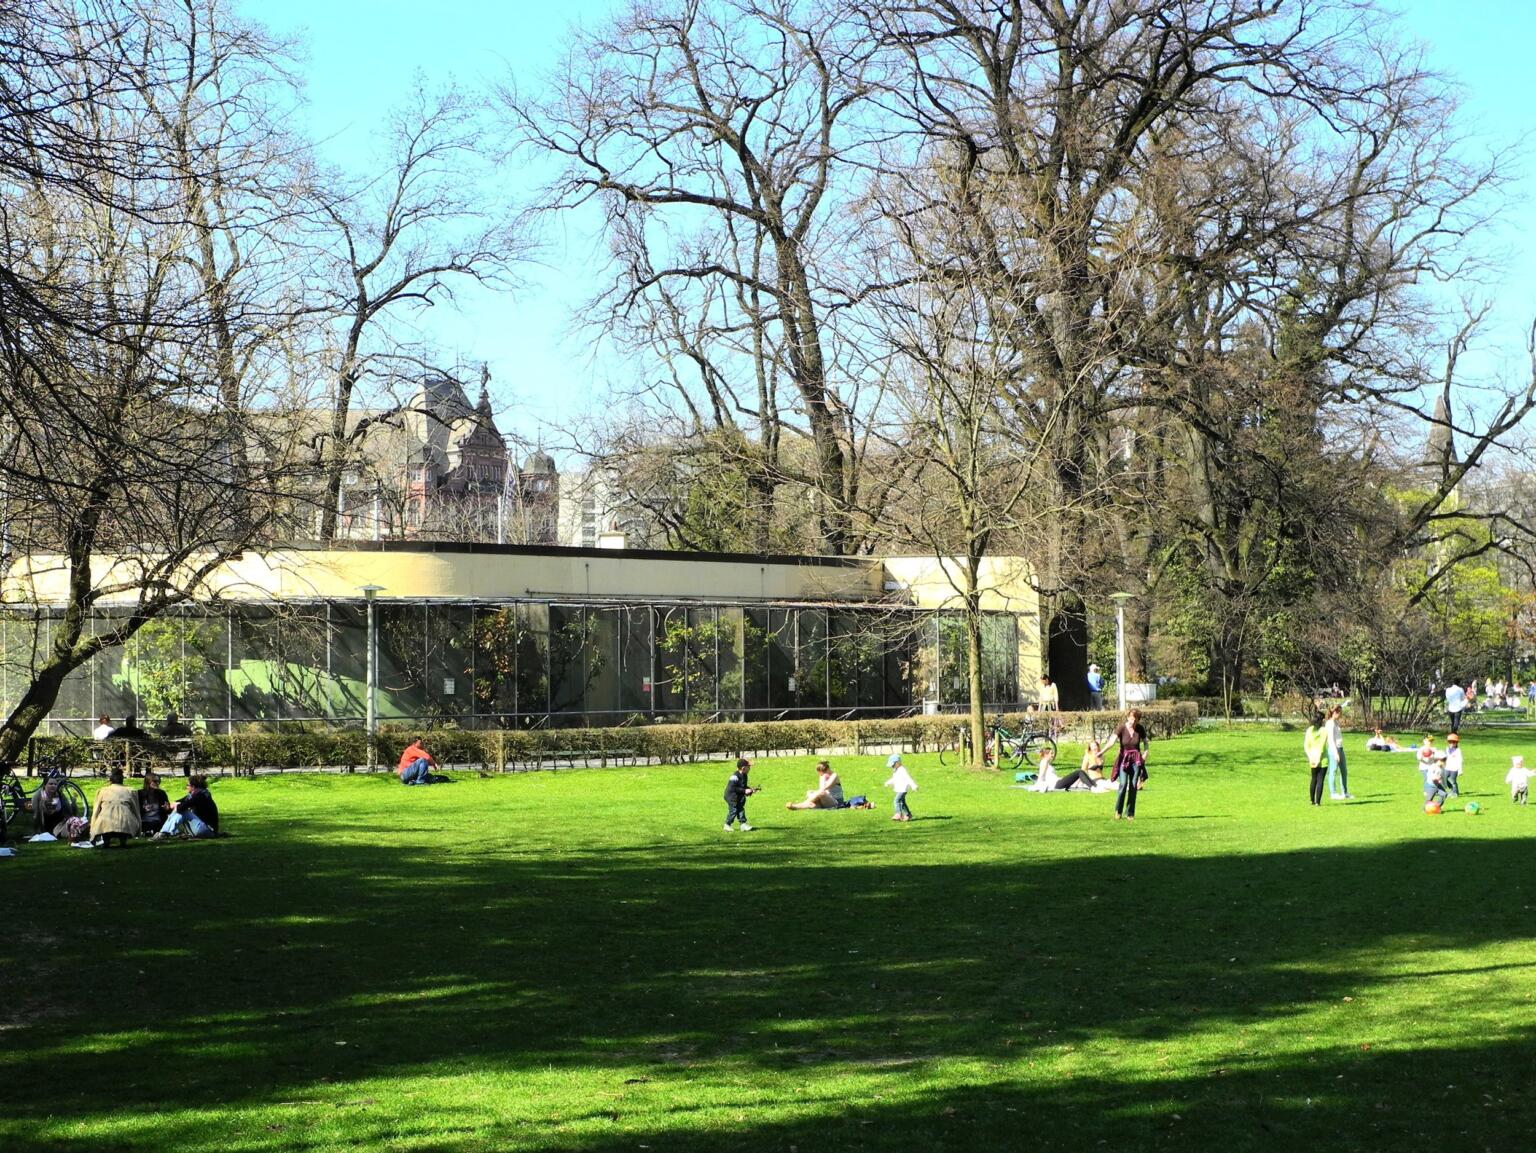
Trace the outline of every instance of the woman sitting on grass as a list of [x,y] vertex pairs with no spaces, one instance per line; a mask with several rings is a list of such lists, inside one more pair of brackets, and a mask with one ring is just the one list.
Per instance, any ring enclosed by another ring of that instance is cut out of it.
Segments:
[[1099,791],[1099,785],[1104,779],[1104,758],[1100,741],[1090,740],[1078,769],[1057,780],[1054,786],[1056,790],[1066,791],[1080,785],[1089,790]]
[[155,834],[153,839],[158,840],[175,837],[210,838],[218,836],[219,815],[217,806],[209,791],[206,775],[194,774],[190,777],[188,793],[176,803],[175,809],[159,832]]
[[838,809],[846,807],[842,786],[839,777],[830,767],[829,763],[824,760],[817,763],[816,769],[818,776],[817,786],[807,791],[804,801],[785,804],[788,810]]

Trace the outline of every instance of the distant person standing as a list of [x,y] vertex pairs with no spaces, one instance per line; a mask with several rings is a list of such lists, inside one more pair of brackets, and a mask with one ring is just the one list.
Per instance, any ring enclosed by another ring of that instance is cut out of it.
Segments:
[[1150,741],[1145,728],[1141,723],[1139,710],[1131,709],[1113,736],[1119,747],[1112,775],[1118,786],[1114,819],[1134,819],[1138,791],[1146,779],[1145,750]]
[[1354,799],[1348,792],[1346,755],[1342,735],[1342,707],[1335,705],[1326,713],[1325,732],[1327,740],[1328,778],[1330,798],[1335,799]]
[[1104,679],[1100,666],[1096,664],[1090,664],[1087,675],[1087,685],[1090,696],[1091,707],[1095,712],[1104,709]]
[[727,805],[727,811],[724,827],[725,831],[735,831],[733,825],[738,821],[740,831],[753,831],[754,827],[748,823],[745,811],[745,800],[759,790],[749,786],[748,778],[751,765],[750,761],[744,757],[738,759],[735,769],[728,778],[724,793],[724,799]]
[[1448,685],[1445,691],[1445,705],[1448,716],[1448,727],[1450,732],[1455,733],[1459,732],[1463,713],[1468,705],[1468,698],[1467,691],[1457,682],[1453,680]]
[[1324,787],[1328,741],[1324,715],[1320,712],[1314,712],[1311,719],[1311,724],[1304,734],[1303,745],[1310,772],[1309,800],[1311,805],[1320,807]]

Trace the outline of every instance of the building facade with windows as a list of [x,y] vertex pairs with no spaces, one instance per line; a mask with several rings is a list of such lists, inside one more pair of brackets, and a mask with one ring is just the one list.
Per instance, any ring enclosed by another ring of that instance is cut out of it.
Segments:
[[[172,709],[216,732],[235,725],[293,722],[360,724],[366,711],[369,637],[376,650],[375,698],[380,721],[490,728],[622,723],[643,720],[893,716],[963,702],[966,691],[965,640],[950,568],[935,558],[786,557],[413,542],[358,542],[326,550],[294,548],[243,557],[213,574],[206,602],[147,624],[125,648],[105,653],[71,675],[49,721],[52,731],[84,734],[98,714],[155,718]],[[1040,673],[1039,606],[1023,561],[997,557],[983,571],[984,682],[990,703],[1015,706]],[[10,708],[27,682],[27,655],[48,640],[60,576],[43,563],[12,568],[0,617],[0,707]],[[96,609],[101,618],[129,610],[107,598]],[[110,580],[111,561],[102,562],[100,580]]]

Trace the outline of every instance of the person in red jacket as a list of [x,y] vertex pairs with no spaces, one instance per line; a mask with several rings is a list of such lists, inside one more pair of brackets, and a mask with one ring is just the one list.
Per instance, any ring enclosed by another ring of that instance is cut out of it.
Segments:
[[429,751],[424,746],[421,738],[417,737],[406,747],[401,756],[397,771],[403,785],[423,785],[431,783],[431,769],[436,767],[436,763]]

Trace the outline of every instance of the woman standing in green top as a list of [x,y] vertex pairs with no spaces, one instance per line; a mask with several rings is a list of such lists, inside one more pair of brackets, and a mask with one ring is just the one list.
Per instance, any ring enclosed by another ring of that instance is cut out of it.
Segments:
[[1327,767],[1328,736],[1323,715],[1319,712],[1314,712],[1311,719],[1311,725],[1304,734],[1304,751],[1311,769],[1310,800],[1312,805],[1320,806],[1321,802]]

